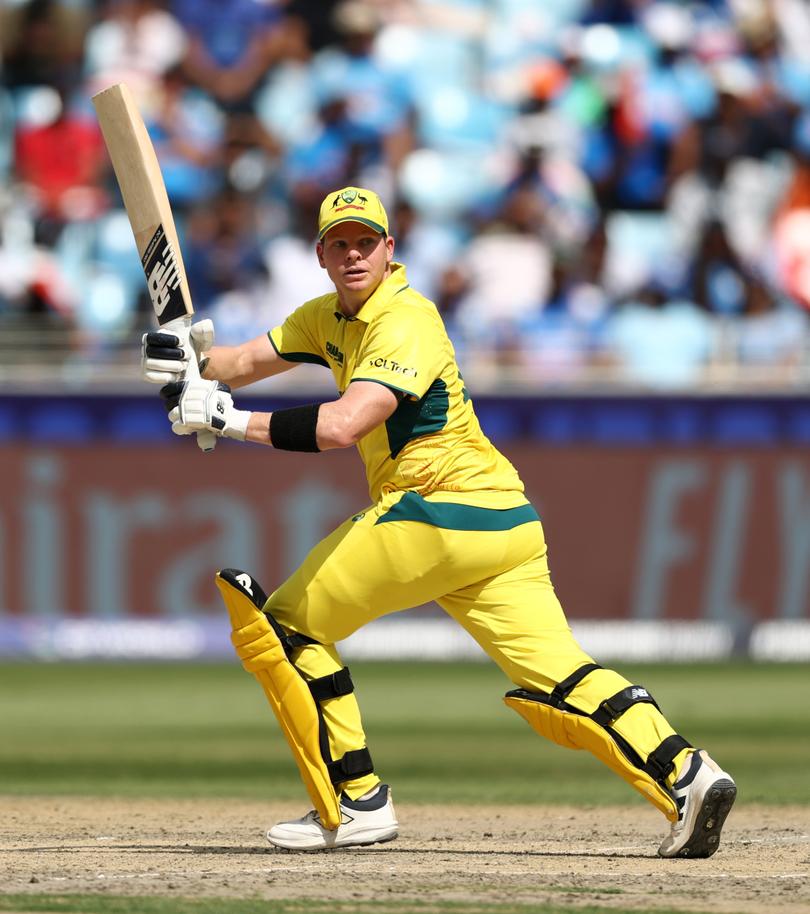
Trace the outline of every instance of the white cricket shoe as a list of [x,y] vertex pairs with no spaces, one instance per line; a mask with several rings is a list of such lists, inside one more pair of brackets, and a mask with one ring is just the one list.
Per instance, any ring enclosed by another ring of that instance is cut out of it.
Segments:
[[734,780],[714,762],[704,750],[696,750],[689,754],[672,791],[679,809],[679,818],[658,849],[658,854],[663,857],[675,857],[706,858],[715,853],[719,844],[721,830],[735,800],[737,791]]
[[294,850],[315,850],[341,847],[367,845],[389,841],[398,836],[398,825],[388,785],[380,785],[379,790],[371,798],[364,800],[352,800],[343,794],[340,798],[341,824],[334,830],[325,829],[317,812],[313,810],[300,819],[277,824],[267,832],[267,840],[277,847]]

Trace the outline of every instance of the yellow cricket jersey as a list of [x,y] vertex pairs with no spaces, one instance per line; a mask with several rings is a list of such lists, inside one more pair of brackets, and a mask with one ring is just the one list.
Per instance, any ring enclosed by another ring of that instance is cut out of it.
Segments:
[[391,275],[381,283],[354,318],[346,318],[339,309],[336,292],[306,302],[268,335],[279,356],[288,361],[317,363],[331,368],[341,395],[352,381],[373,381],[405,394],[392,416],[358,442],[357,446],[365,465],[371,498],[376,502],[381,496],[399,490],[484,507],[509,508],[526,503],[522,483],[514,467],[483,434],[456,363],[454,351],[435,305],[409,286],[404,266],[393,263]]

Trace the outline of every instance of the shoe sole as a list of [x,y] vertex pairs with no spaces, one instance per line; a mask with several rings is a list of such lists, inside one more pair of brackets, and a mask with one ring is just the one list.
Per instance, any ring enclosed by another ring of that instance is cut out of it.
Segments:
[[718,850],[722,827],[736,799],[737,789],[732,780],[720,779],[711,786],[704,797],[693,827],[691,835],[687,843],[673,856],[683,858],[708,858]]
[[354,847],[363,847],[390,842],[398,837],[398,830],[391,834],[384,834],[380,837],[376,837],[370,840],[349,840],[328,845],[286,845],[278,844],[268,838],[269,843],[277,850],[299,852],[318,852],[336,850]]

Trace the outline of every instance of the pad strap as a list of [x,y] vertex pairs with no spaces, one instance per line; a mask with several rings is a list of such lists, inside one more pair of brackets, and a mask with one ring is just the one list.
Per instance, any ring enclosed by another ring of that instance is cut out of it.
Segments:
[[269,611],[261,609],[273,629],[281,644],[288,659],[291,659],[291,655],[294,650],[300,647],[311,644],[317,644],[318,642],[308,636],[295,632],[289,632],[279,624]]
[[370,752],[366,747],[356,750],[349,750],[339,759],[328,763],[327,768],[332,783],[337,784],[341,782],[358,778],[372,773],[374,768]]
[[354,688],[348,667],[345,667],[331,674],[307,682],[315,702],[320,702],[352,693]]
[[646,764],[643,766],[643,770],[659,783],[663,783],[672,771],[674,767],[674,760],[681,751],[693,747],[688,741],[678,734],[673,734],[663,740],[661,744],[649,754]]
[[285,633],[280,639],[288,657],[293,650],[303,646],[318,643],[314,638],[298,633],[297,632]]
[[[647,690],[639,686],[627,687],[602,703],[593,714],[589,715],[567,704],[564,699],[589,673],[602,668],[595,664],[585,664],[565,679],[548,695],[520,689],[508,692],[506,697],[532,701],[552,706],[557,709],[592,719],[597,725],[606,728],[632,705],[638,703],[649,703],[659,707]],[[608,729],[609,733],[629,761],[659,783],[663,784],[674,767],[674,760],[683,749],[694,747],[680,735],[674,734],[664,739],[658,747],[649,754],[645,763],[631,745],[613,729]]]
[[589,673],[602,668],[599,664],[593,663],[584,665],[576,670],[556,686],[549,695],[548,703],[556,708],[560,708],[564,702],[564,700],[573,690]]
[[660,710],[656,702],[646,689],[640,686],[629,686],[602,702],[590,717],[599,725],[605,727],[613,722],[632,706],[638,703],[650,703]]

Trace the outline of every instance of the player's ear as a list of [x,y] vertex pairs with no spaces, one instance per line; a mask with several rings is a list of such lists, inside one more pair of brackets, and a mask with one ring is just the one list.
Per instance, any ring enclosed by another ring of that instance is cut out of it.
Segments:
[[316,254],[318,259],[319,265],[323,268],[327,268],[324,259],[324,246],[322,241],[318,241],[316,245]]
[[386,260],[389,264],[393,260],[395,245],[395,241],[392,235],[387,235],[385,238],[386,252]]

